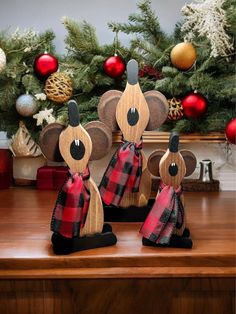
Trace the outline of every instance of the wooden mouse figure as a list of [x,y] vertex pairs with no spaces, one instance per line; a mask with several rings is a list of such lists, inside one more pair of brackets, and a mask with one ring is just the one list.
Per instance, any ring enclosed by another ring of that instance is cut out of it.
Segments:
[[100,120],[114,131],[120,128],[123,138],[122,144],[118,148],[111,160],[105,172],[100,184],[99,188],[102,199],[105,204],[123,208],[127,208],[131,206],[142,207],[147,205],[150,196],[151,188],[151,176],[147,166],[147,161],[142,150],[142,135],[145,130],[158,129],[167,118],[169,106],[165,96],[157,91],[150,91],[143,94],[138,83],[138,64],[136,60],[130,60],[127,65],[127,83],[124,93],[115,90],[106,92],[101,98],[98,108],[98,113]]
[[111,231],[111,227],[106,225],[104,231],[104,222],[103,207],[100,195],[97,187],[90,175],[88,166],[88,162],[92,152],[92,142],[90,137],[86,130],[80,124],[79,113],[77,104],[74,100],[68,101],[69,126],[59,134],[59,149],[62,156],[69,168],[68,174],[68,178],[59,193],[53,213],[51,223],[51,229],[53,232],[52,239],[53,249],[56,254],[65,254],[86,249],[112,245],[116,243],[116,237]]
[[196,157],[189,151],[178,151],[179,137],[177,133],[171,133],[169,140],[169,147],[166,152],[161,150],[157,150],[151,154],[148,160],[148,167],[151,173],[156,176],[160,176],[161,180],[158,193],[153,206],[142,226],[140,232],[143,236],[143,245],[150,246],[163,246],[187,248],[192,248],[192,242],[189,230],[185,227],[186,223],[186,217],[181,194],[182,192],[181,183],[184,177],[192,174],[196,167]]

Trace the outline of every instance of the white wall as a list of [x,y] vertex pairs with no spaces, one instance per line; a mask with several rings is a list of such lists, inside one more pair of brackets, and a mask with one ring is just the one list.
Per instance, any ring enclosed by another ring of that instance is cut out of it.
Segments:
[[[124,22],[127,21],[128,15],[135,12],[137,8],[136,3],[140,1],[130,0],[101,0],[97,1],[93,0],[69,0],[65,1],[51,0],[42,0],[38,1],[30,0],[7,0],[1,1],[0,10],[0,30],[6,29],[10,27],[10,31],[14,31],[16,27],[25,28],[34,28],[35,30],[42,31],[49,28],[53,29],[56,35],[55,43],[58,52],[64,53],[64,40],[66,33],[65,29],[60,20],[62,16],[67,16],[79,21],[85,20],[91,23],[96,27],[98,36],[101,43],[109,43],[113,41],[114,35],[107,27],[107,22],[112,21]],[[152,0],[152,6],[159,18],[160,23],[164,31],[168,33],[172,32],[176,22],[180,20],[180,9],[185,3],[192,2],[189,0],[179,0],[175,1],[171,0]],[[123,43],[128,44],[130,38],[126,35],[121,33],[120,39]]]

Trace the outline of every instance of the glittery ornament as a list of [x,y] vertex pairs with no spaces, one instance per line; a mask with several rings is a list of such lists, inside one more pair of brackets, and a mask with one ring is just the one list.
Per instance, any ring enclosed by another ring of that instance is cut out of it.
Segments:
[[182,118],[183,116],[183,109],[181,100],[174,97],[170,99],[168,99],[169,107],[168,119],[172,121],[178,120]]
[[37,111],[38,108],[37,103],[35,99],[32,95],[28,94],[24,94],[20,96],[19,96],[16,101],[16,109],[19,114],[25,117],[29,117],[34,115]]
[[72,82],[69,76],[64,73],[62,73],[56,72],[49,76],[50,77],[46,80],[45,87],[45,92],[47,96],[47,98],[58,103],[62,103],[66,102],[71,98],[73,93]]
[[104,72],[109,76],[113,78],[117,78],[121,76],[124,72],[126,67],[125,63],[121,57],[116,55],[114,56],[112,56],[106,59],[103,65]]
[[2,51],[4,50],[0,48],[0,73],[2,72],[6,65],[6,56],[4,51]]

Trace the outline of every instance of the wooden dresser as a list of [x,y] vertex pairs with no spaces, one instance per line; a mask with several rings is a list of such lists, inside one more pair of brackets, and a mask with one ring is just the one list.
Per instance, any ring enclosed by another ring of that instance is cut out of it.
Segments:
[[0,313],[28,314],[49,314],[53,313],[80,314],[133,314],[167,314],[196,314],[235,314],[235,294],[236,250],[235,240],[236,236],[236,196],[234,192],[185,193],[185,200],[189,225],[194,245],[192,250],[183,249],[142,247],[139,233],[140,223],[112,223],[113,229],[117,236],[118,242],[116,246],[80,252],[65,256],[55,256],[51,250],[50,239],[51,233],[49,229],[51,214],[57,192],[47,191],[38,191],[32,188],[12,188],[8,190],[0,190]]

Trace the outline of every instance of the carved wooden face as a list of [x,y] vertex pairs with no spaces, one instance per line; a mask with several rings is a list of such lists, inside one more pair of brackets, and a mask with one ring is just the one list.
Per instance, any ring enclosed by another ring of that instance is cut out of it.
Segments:
[[155,176],[160,176],[161,180],[167,185],[172,185],[170,186],[178,187],[181,183],[184,177],[191,175],[194,171],[196,167],[197,162],[196,158],[192,152],[186,150],[178,151],[179,136],[176,134],[171,134],[169,142],[169,147],[166,152],[162,150],[157,150],[152,153],[149,157],[148,162],[148,168],[151,173]]
[[84,128],[80,125],[78,107],[76,102],[72,100],[68,102],[69,122],[69,126],[60,134],[59,141],[59,146],[61,154],[65,161],[73,172],[83,172],[87,166],[90,156],[92,152],[92,143],[89,135]]

